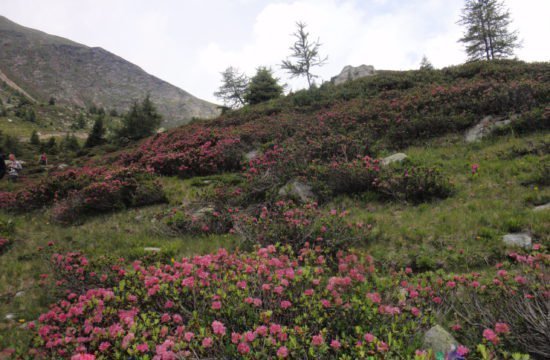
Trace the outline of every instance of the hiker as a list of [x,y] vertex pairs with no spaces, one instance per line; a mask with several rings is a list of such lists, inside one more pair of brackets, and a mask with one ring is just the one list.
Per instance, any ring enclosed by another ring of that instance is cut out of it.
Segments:
[[4,155],[2,151],[0,149],[0,178],[1,180],[4,176],[6,172],[5,156]]
[[13,153],[9,155],[10,164],[9,165],[8,176],[8,180],[15,182],[19,177],[19,172],[23,169],[20,161],[18,161]]
[[47,156],[45,152],[44,152],[40,155],[39,160],[39,165],[44,166],[46,166],[48,161],[47,158]]

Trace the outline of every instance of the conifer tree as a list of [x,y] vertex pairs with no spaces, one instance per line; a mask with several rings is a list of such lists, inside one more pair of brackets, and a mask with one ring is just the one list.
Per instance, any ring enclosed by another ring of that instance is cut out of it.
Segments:
[[511,24],[510,13],[505,7],[502,1],[496,0],[466,0],[459,23],[465,27],[464,35],[459,41],[465,44],[468,57],[471,61],[484,59],[491,60],[509,57],[514,55],[514,49],[519,47],[518,36],[517,31],[509,31],[509,25]]

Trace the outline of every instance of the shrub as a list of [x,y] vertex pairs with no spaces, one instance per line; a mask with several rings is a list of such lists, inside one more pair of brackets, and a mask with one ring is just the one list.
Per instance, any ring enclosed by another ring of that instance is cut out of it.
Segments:
[[102,179],[99,179],[86,186],[81,189],[71,191],[65,199],[57,202],[52,211],[52,218],[56,221],[64,223],[70,223],[81,219],[82,215],[87,215],[122,209],[128,207],[137,207],[167,201],[161,186],[154,178],[151,174],[136,172],[129,169],[124,169],[115,172],[109,173]]
[[368,232],[371,226],[360,223],[346,222],[347,211],[331,210],[328,214],[322,211],[314,204],[297,205],[291,201],[279,201],[269,208],[265,206],[260,209],[258,214],[251,214],[243,212],[239,212],[234,215],[234,226],[236,233],[240,235],[245,246],[249,248],[257,244],[264,246],[271,244],[278,244],[289,245],[296,252],[308,245],[321,247],[323,253],[331,258],[335,257],[336,253],[342,249],[346,249],[361,240],[366,240]]
[[427,202],[436,199],[444,199],[452,194],[453,189],[448,179],[436,168],[416,167],[404,168],[398,167],[383,171],[380,181],[376,187],[378,192],[391,199],[415,203]]
[[184,234],[226,234],[232,229],[233,225],[232,215],[234,209],[217,209],[211,206],[200,206],[196,207],[186,207],[179,209],[173,209],[169,212],[164,220],[165,224],[173,231]]

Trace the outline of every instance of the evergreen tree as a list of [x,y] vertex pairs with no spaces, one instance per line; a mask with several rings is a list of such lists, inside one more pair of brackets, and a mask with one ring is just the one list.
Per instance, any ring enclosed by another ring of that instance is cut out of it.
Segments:
[[80,146],[78,142],[78,140],[73,133],[69,134],[67,133],[64,138],[61,145],[64,150],[68,151],[72,151],[76,152],[76,151],[80,150]]
[[148,94],[141,103],[134,102],[132,107],[122,120],[122,127],[116,132],[120,140],[126,139],[133,140],[138,140],[151,135],[155,133],[156,130],[160,125],[162,119],[156,108],[150,99]]
[[103,144],[105,141],[104,135],[105,135],[104,121],[104,117],[101,115],[96,118],[96,119],[89,135],[85,143],[85,147],[92,147]]
[[255,76],[251,80],[248,86],[245,96],[245,101],[252,105],[278,98],[282,95],[283,90],[282,86],[278,84],[278,79],[274,78],[271,70],[264,67],[259,67]]
[[25,120],[26,120],[30,122],[36,122],[36,115],[34,109],[30,108],[28,108],[25,115]]
[[505,8],[503,3],[498,0],[466,0],[459,23],[466,28],[464,35],[459,41],[465,44],[468,57],[471,61],[484,59],[491,60],[513,56],[514,49],[520,46],[517,31],[510,31],[508,28],[511,22],[509,10]]
[[0,101],[0,116],[7,116],[7,112],[6,110],[3,102],[1,98]]
[[287,70],[290,74],[292,78],[295,77],[305,76],[308,82],[308,86],[311,87],[314,80],[318,76],[311,73],[311,68],[317,66],[321,66],[325,64],[328,57],[321,57],[319,53],[319,49],[321,45],[318,40],[312,43],[309,41],[309,34],[305,29],[307,25],[302,22],[296,22],[297,30],[293,35],[296,39],[295,43],[290,47],[291,53],[290,57],[295,58],[296,62],[287,59],[282,61],[281,68]]
[[425,55],[422,58],[419,69],[425,71],[429,71],[434,69],[433,65],[431,63]]
[[33,131],[30,138],[30,144],[37,146],[41,145],[40,144],[40,140],[38,134],[36,130],[33,130]]
[[244,99],[249,80],[245,74],[239,72],[237,68],[229,67],[222,73],[222,84],[217,92],[214,93],[215,96],[223,100],[225,105],[231,108],[237,108],[246,104]]
[[52,106],[56,104],[56,100],[53,96],[51,97],[50,97],[49,101],[49,105]]
[[45,145],[45,152],[54,155],[58,153],[58,148],[57,143],[55,137],[54,138],[53,136],[49,138]]
[[81,113],[79,113],[79,114],[75,120],[72,127],[76,129],[84,129],[86,126],[86,120],[83,114]]

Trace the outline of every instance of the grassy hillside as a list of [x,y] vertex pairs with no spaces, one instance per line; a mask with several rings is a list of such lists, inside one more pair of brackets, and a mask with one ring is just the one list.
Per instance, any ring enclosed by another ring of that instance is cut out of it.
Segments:
[[[89,167],[30,175],[17,185],[2,183],[0,229],[7,242],[2,246],[0,287],[2,323],[0,345],[21,354],[41,354],[48,358],[68,357],[75,353],[93,353],[99,358],[168,356],[250,358],[435,358],[440,350],[422,340],[425,332],[436,323],[448,329],[461,345],[460,353],[469,359],[524,358],[516,352],[543,359],[547,351],[548,256],[550,212],[534,208],[548,203],[550,65],[500,62],[472,64],[430,72],[387,72],[337,87],[328,85],[227,114],[211,122],[199,122],[149,138],[134,148],[106,156],[74,160]],[[513,120],[475,143],[465,143],[464,131],[488,116]],[[502,240],[507,233],[528,233],[533,243],[527,248],[508,247]],[[408,159],[385,166],[380,159],[397,151],[405,153]],[[127,323],[122,309],[139,312]],[[215,252],[220,246],[229,252]]]

